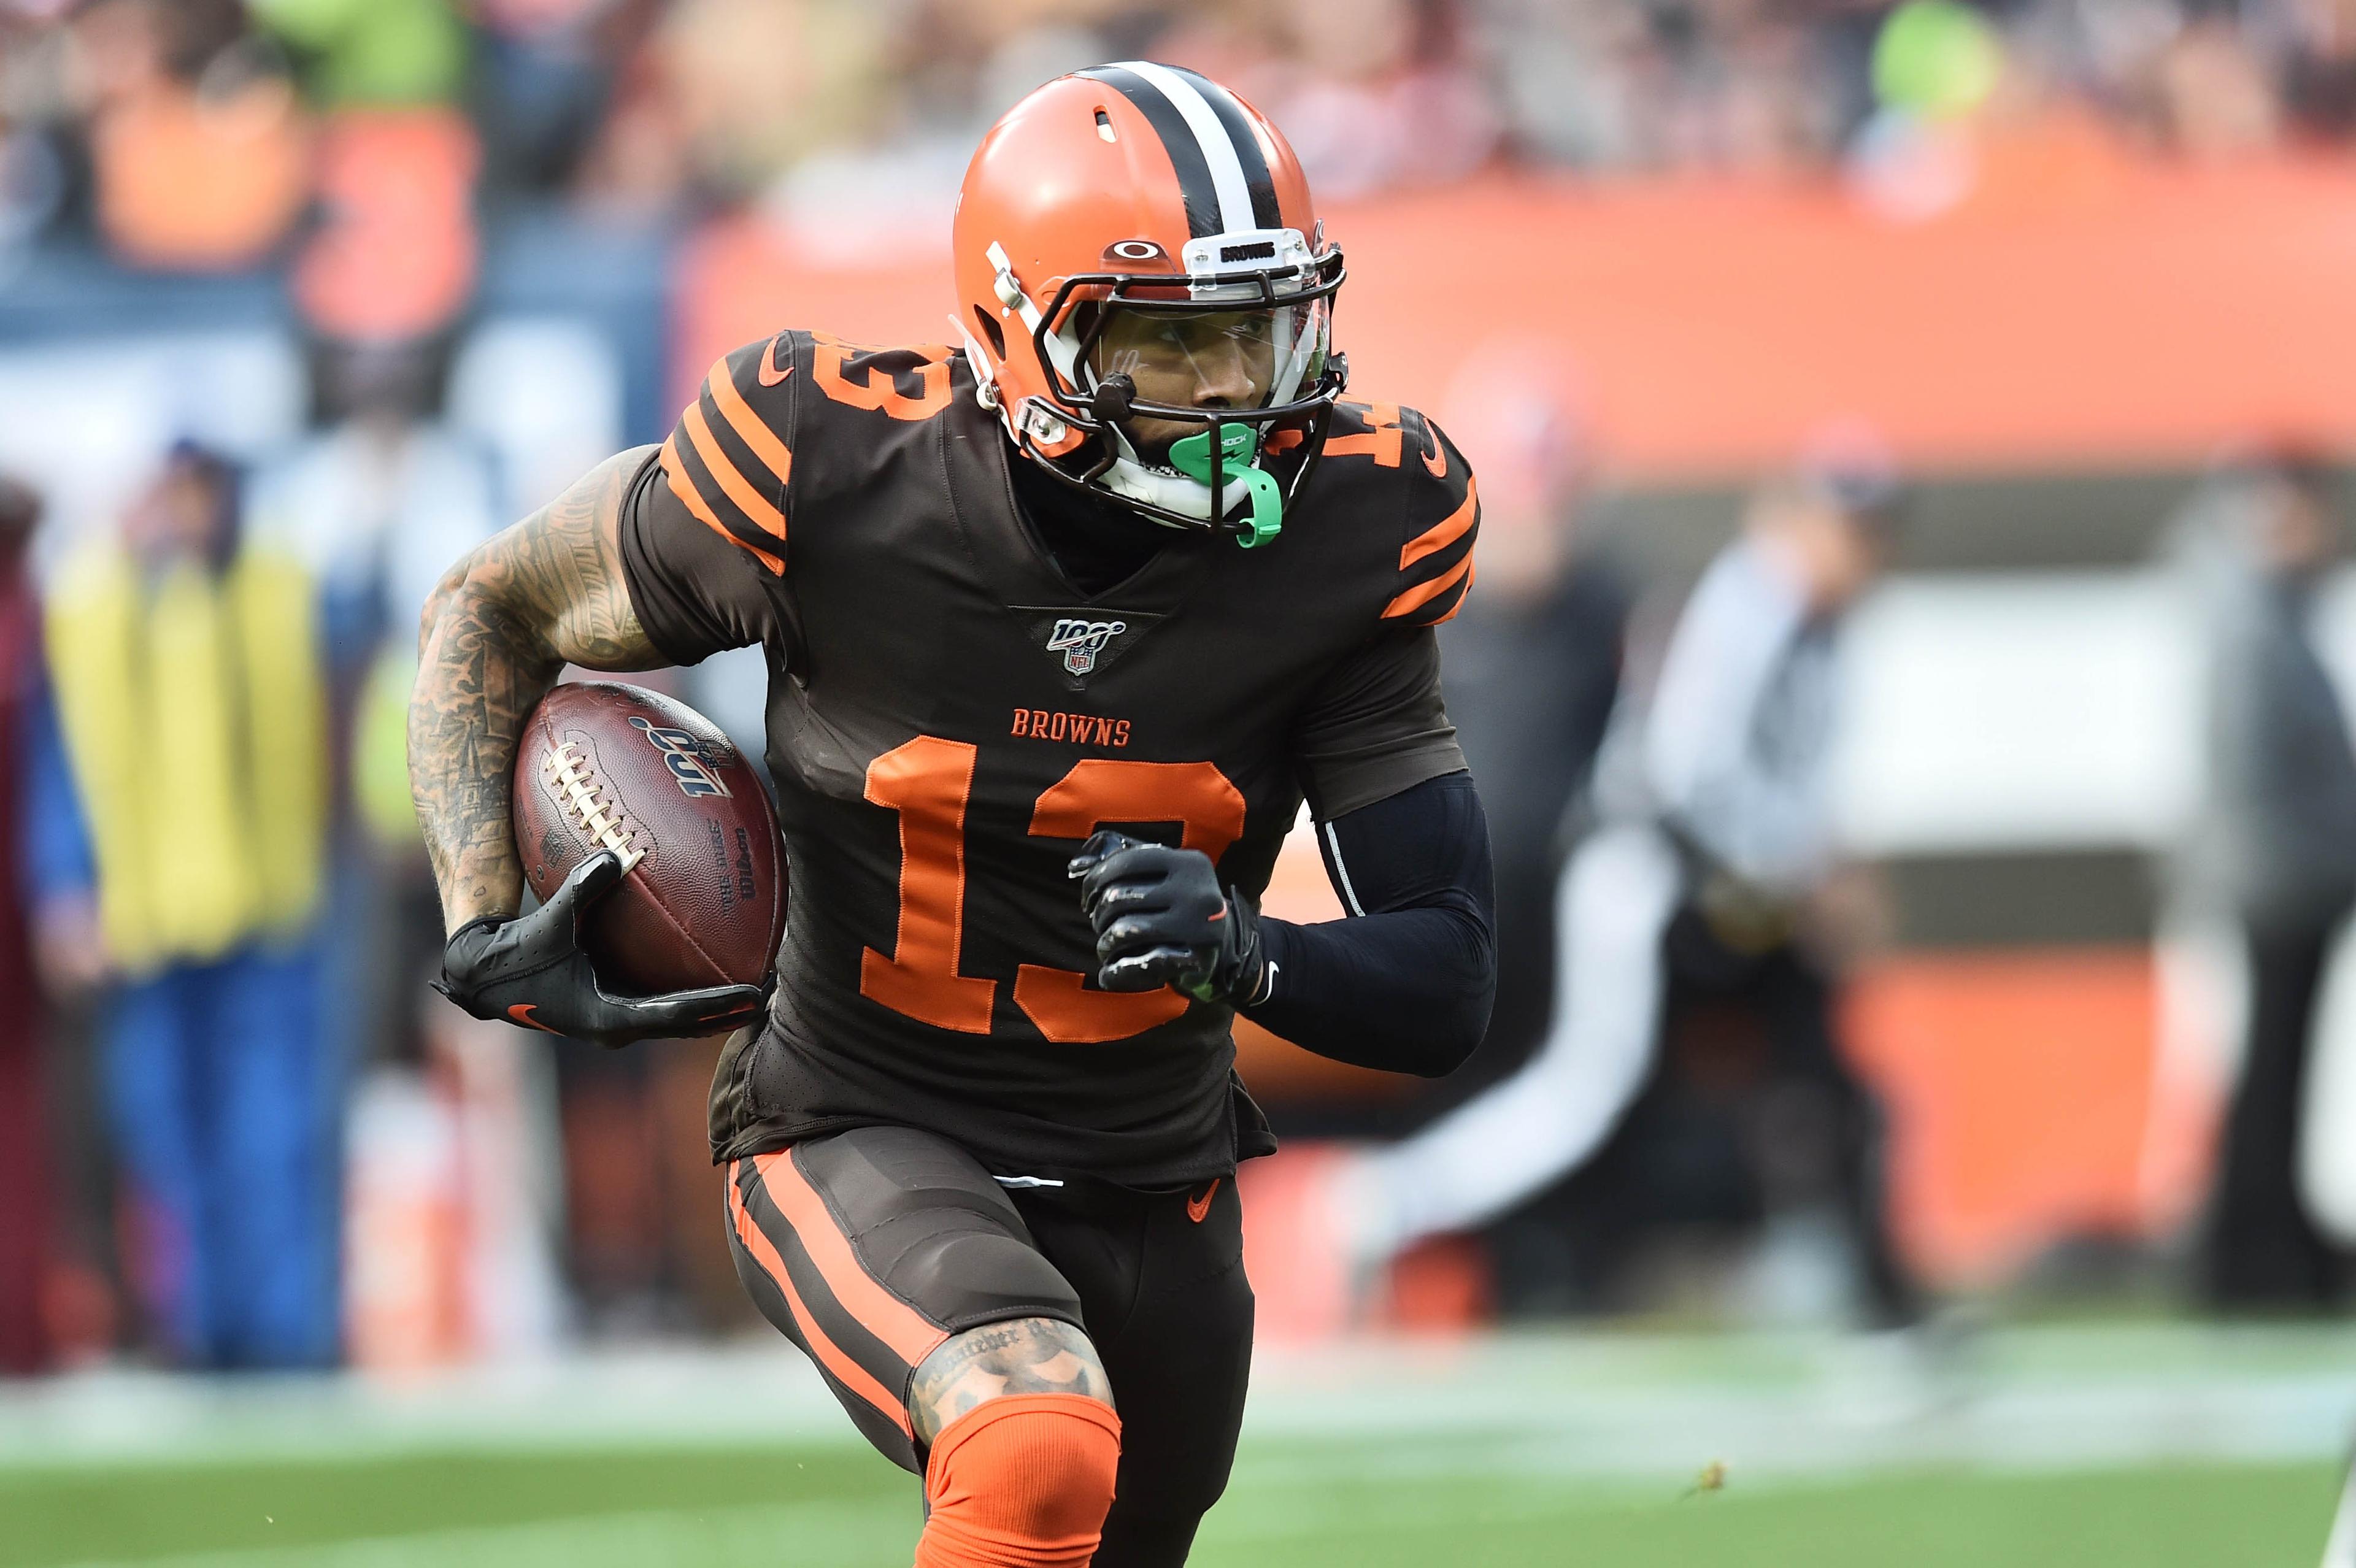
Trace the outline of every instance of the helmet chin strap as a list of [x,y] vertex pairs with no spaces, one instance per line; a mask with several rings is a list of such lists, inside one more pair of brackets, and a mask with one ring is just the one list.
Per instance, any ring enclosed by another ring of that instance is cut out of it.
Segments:
[[1114,455],[1100,482],[1111,493],[1186,517],[1197,517],[1213,529],[1240,503],[1249,502],[1249,515],[1237,539],[1241,548],[1254,548],[1272,541],[1281,530],[1283,496],[1276,476],[1255,465],[1258,427],[1239,423],[1222,425],[1220,490],[1213,496],[1214,459],[1211,432],[1206,430],[1179,440],[1171,446],[1167,468],[1141,461],[1119,421],[1103,420],[1104,434],[1114,443]]
[[[1184,516],[1200,517],[1205,526],[1215,526],[1226,507],[1215,506],[1208,479],[1197,479],[1183,473],[1157,469],[1125,456],[1117,456],[1100,479],[1105,488],[1115,494]],[[1225,500],[1229,507],[1243,497],[1242,471],[1231,468]],[[1200,442],[1207,448],[1206,434],[1188,439]]]
[[1115,494],[1184,515],[1199,517],[1215,528],[1239,501],[1249,499],[1252,516],[1237,542],[1248,549],[1273,540],[1281,528],[1282,496],[1274,476],[1252,465],[1258,444],[1257,427],[1238,423],[1223,426],[1221,492],[1215,497],[1212,434],[1207,429],[1173,443],[1167,466],[1147,464],[1139,454],[1127,428],[1132,385],[1126,375],[1114,375],[1096,391],[1092,411],[1115,453],[1103,482]]

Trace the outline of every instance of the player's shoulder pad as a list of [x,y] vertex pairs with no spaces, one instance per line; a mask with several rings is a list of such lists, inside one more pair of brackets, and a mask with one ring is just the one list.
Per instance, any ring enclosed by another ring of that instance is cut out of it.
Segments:
[[930,438],[933,422],[952,408],[975,409],[972,379],[962,353],[942,343],[873,347],[851,344],[825,333],[797,331],[747,345],[715,362],[674,435],[678,471],[691,475],[690,487],[710,513],[704,519],[782,573],[787,532],[798,506],[802,527],[832,514],[827,502],[867,492]]
[[667,485],[696,517],[752,555],[773,574],[784,574],[788,534],[788,495],[793,475],[798,378],[805,380],[810,335],[787,331],[744,345],[715,360],[660,451]]
[[1382,564],[1385,586],[1379,614],[1385,624],[1407,627],[1438,624],[1460,610],[1474,578],[1473,551],[1479,523],[1478,492],[1470,464],[1435,422],[1417,410],[1395,404],[1345,402],[1337,404],[1322,458],[1354,492],[1351,509],[1398,519],[1398,532],[1380,534],[1381,548],[1397,553]]
[[803,418],[828,421],[827,430],[858,431],[871,443],[929,421],[961,401],[971,401],[971,383],[960,350],[940,342],[878,347],[848,343],[823,333],[807,334],[807,368],[809,379]]

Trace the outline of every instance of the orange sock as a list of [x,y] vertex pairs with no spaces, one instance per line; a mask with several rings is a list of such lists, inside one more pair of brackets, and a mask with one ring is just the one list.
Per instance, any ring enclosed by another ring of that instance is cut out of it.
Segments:
[[928,1517],[916,1552],[916,1568],[1086,1568],[1095,1552],[1113,1496],[1119,1452],[1120,1420],[1108,1405],[1074,1394],[1013,1395],[988,1401],[950,1423],[932,1445],[926,1473]]

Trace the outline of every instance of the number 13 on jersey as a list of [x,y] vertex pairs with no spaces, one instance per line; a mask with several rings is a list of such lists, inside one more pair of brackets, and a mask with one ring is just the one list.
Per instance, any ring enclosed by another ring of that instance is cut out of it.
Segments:
[[[960,973],[966,886],[965,818],[979,753],[973,743],[922,735],[877,757],[866,772],[865,798],[898,813],[902,861],[894,953],[862,950],[861,994],[925,1023],[966,1033],[990,1033],[999,981]],[[1082,841],[1102,825],[1176,822],[1182,828],[1181,845],[1217,859],[1242,834],[1247,811],[1242,795],[1215,764],[1084,758],[1037,799],[1029,830],[1035,837]],[[1023,963],[1013,981],[1013,1003],[1047,1040],[1059,1043],[1094,1043],[1127,1038],[1180,1017],[1189,1001],[1174,990],[1115,994],[1087,988],[1082,973]],[[1075,888],[1073,918],[1081,918]]]

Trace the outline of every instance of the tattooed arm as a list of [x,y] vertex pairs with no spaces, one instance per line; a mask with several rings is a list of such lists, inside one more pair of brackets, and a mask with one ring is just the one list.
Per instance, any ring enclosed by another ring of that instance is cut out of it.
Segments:
[[1033,1317],[991,1323],[954,1335],[928,1355],[916,1371],[910,1392],[910,1413],[916,1437],[928,1444],[955,1419],[988,1399],[1014,1394],[1068,1393],[1092,1398],[1109,1406],[1113,1402],[1109,1381],[1095,1349],[1082,1330],[1057,1319]]
[[523,877],[513,843],[509,790],[513,762],[525,720],[567,663],[605,671],[648,670],[669,663],[649,641],[632,607],[623,573],[618,525],[629,483],[653,449],[643,447],[617,454],[592,470],[546,507],[483,544],[446,573],[425,607],[421,628],[420,670],[409,714],[409,753],[412,793],[451,932],[485,916],[512,916],[519,907]]

